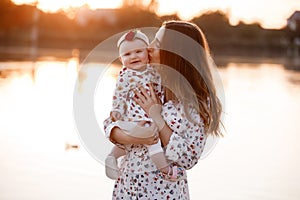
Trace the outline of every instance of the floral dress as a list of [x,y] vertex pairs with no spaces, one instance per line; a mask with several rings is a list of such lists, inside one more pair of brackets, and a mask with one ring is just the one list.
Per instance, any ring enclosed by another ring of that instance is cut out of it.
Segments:
[[[185,170],[183,178],[174,183],[163,179],[161,173],[152,162],[149,156],[147,148],[143,145],[122,145],[126,149],[126,154],[121,162],[121,175],[116,181],[114,186],[112,199],[115,200],[123,199],[128,200],[130,199],[151,200],[157,199],[162,200],[172,199],[173,200],[189,200],[189,193],[187,177]],[[190,115],[194,122],[187,119],[184,109],[182,104],[169,101],[163,105],[162,116],[163,114],[164,119],[173,132],[169,142],[165,149],[165,154],[166,156],[172,164],[182,167],[186,170],[192,168],[199,160],[204,148],[206,137],[204,130],[203,122],[198,114],[190,106],[189,109]],[[111,132],[113,124],[108,118],[104,123],[105,131]]]
[[138,85],[143,86],[149,93],[149,88],[148,83],[153,83],[154,87],[154,91],[157,95],[159,99],[163,100],[161,81],[161,77],[151,65],[147,65],[146,69],[142,71],[133,70],[128,68],[124,66],[120,71],[116,83],[116,85],[113,97],[112,106],[112,111],[118,111],[121,115],[124,121],[133,121],[137,122],[142,120],[151,121],[151,120],[147,115],[143,109],[133,100],[135,94],[133,89],[136,89]]

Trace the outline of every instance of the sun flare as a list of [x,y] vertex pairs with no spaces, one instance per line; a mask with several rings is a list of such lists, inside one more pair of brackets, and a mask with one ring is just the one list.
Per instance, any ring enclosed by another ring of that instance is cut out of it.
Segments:
[[122,0],[109,0],[111,1],[105,0],[75,0],[77,1],[71,0],[50,0],[52,1],[46,0],[12,0],[14,3],[19,4],[32,4],[37,3],[39,8],[45,11],[53,12],[57,11],[61,9],[66,9],[72,7],[80,7],[86,5],[88,5],[91,9],[102,8],[116,8],[121,6]]
[[[242,21],[246,23],[251,23],[258,22],[265,28],[281,28],[285,26],[287,18],[296,10],[300,10],[300,0],[270,0],[260,1],[259,3],[248,0],[241,1],[233,0],[226,0],[228,1],[220,0],[201,1],[185,0],[186,1],[178,0],[157,0],[158,4],[158,8],[156,12],[159,16],[164,15],[172,14],[176,13],[182,20],[190,20],[194,17],[196,17],[208,11],[214,11],[219,10],[224,12],[227,14],[231,24],[234,25]],[[54,12],[59,10],[63,10],[67,11],[69,8],[76,7],[87,6],[92,9],[103,8],[120,8],[124,0],[50,0],[11,0],[17,4],[28,4],[37,2],[39,8],[47,12]],[[143,0],[146,2],[150,2],[150,0]]]

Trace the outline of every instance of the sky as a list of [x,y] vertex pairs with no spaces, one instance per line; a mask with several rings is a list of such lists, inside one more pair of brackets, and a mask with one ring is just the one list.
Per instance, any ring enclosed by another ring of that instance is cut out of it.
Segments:
[[[196,16],[198,16],[208,11],[213,11],[220,10],[226,13],[229,17],[230,23],[235,26],[240,21],[247,23],[259,22],[264,28],[279,29],[286,25],[286,19],[296,10],[300,10],[300,0],[263,0],[259,1],[249,0],[158,0],[159,6],[157,11],[157,15],[161,15],[177,13],[180,18],[184,20],[189,20]],[[122,0],[49,0],[38,0],[39,3],[38,7],[43,10],[53,12],[63,8],[67,8],[71,6],[78,7],[87,4],[93,9],[100,8],[115,8],[120,7]],[[31,3],[37,0],[11,0],[17,4]]]

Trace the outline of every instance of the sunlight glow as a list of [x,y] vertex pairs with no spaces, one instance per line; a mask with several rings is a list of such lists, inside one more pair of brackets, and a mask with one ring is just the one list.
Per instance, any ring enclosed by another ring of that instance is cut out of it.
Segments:
[[46,0],[11,0],[17,4],[27,4],[31,3],[38,2],[38,7],[43,10],[46,11],[53,12],[57,11],[61,9],[66,9],[72,7],[80,7],[86,5],[88,5],[91,9],[102,8],[116,8],[121,6],[122,0],[75,0],[77,1],[71,0],[50,0],[52,1]]
[[118,76],[120,70],[120,66],[111,66],[105,73],[101,80],[98,83],[97,88],[95,94],[95,113],[97,121],[100,126],[102,125],[104,120],[109,116],[111,109],[112,105],[113,93],[115,88],[117,76]]
[[[296,10],[300,10],[300,0],[267,0],[258,2],[250,0],[226,0],[228,1],[220,0],[201,1],[187,0],[184,1],[180,0],[157,0],[159,6],[157,12],[158,16],[177,13],[180,18],[184,20],[189,20],[206,12],[220,10],[224,12],[229,16],[230,22],[234,25],[242,21],[246,23],[251,23],[258,22],[265,28],[281,28],[285,26],[287,18]],[[54,12],[61,9],[65,10],[71,7],[78,7],[86,5],[92,9],[101,8],[117,8],[121,6],[123,1],[121,0],[75,0],[51,0],[53,1],[45,0],[11,0],[17,4],[30,3],[38,2],[38,7],[43,10],[46,11]]]
[[251,23],[258,22],[265,28],[281,28],[286,25],[286,21],[289,16],[296,10],[300,10],[300,0],[268,0],[257,2],[249,0],[240,1],[236,0],[228,0],[226,1],[222,0],[200,1],[196,1],[188,0],[184,1],[178,0],[165,0],[160,2],[160,6],[158,12],[159,15],[170,14],[174,13],[175,10],[179,17],[185,20],[189,20],[196,16],[200,16],[200,15],[209,11],[213,11],[220,10],[227,14],[229,18],[231,24],[235,25],[241,21],[247,23]]
[[70,137],[73,142],[77,136],[73,129],[72,102],[73,89],[76,76],[78,62],[77,64],[72,59],[68,62],[36,62],[35,82],[33,80],[30,71],[23,74],[16,74],[11,76],[9,82],[4,89],[3,97],[0,102],[5,105],[1,111],[5,119],[0,119],[6,121],[2,125],[3,130],[7,130],[13,141],[18,141],[18,148],[24,149],[23,154],[32,153],[36,153],[36,148],[41,152],[51,154],[58,152],[64,152],[65,142],[70,142]]

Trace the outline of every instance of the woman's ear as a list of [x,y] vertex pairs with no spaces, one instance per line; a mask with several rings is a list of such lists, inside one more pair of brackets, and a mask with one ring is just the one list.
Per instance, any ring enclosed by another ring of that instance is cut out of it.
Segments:
[[119,57],[118,57],[120,62],[123,64],[121,56]]

